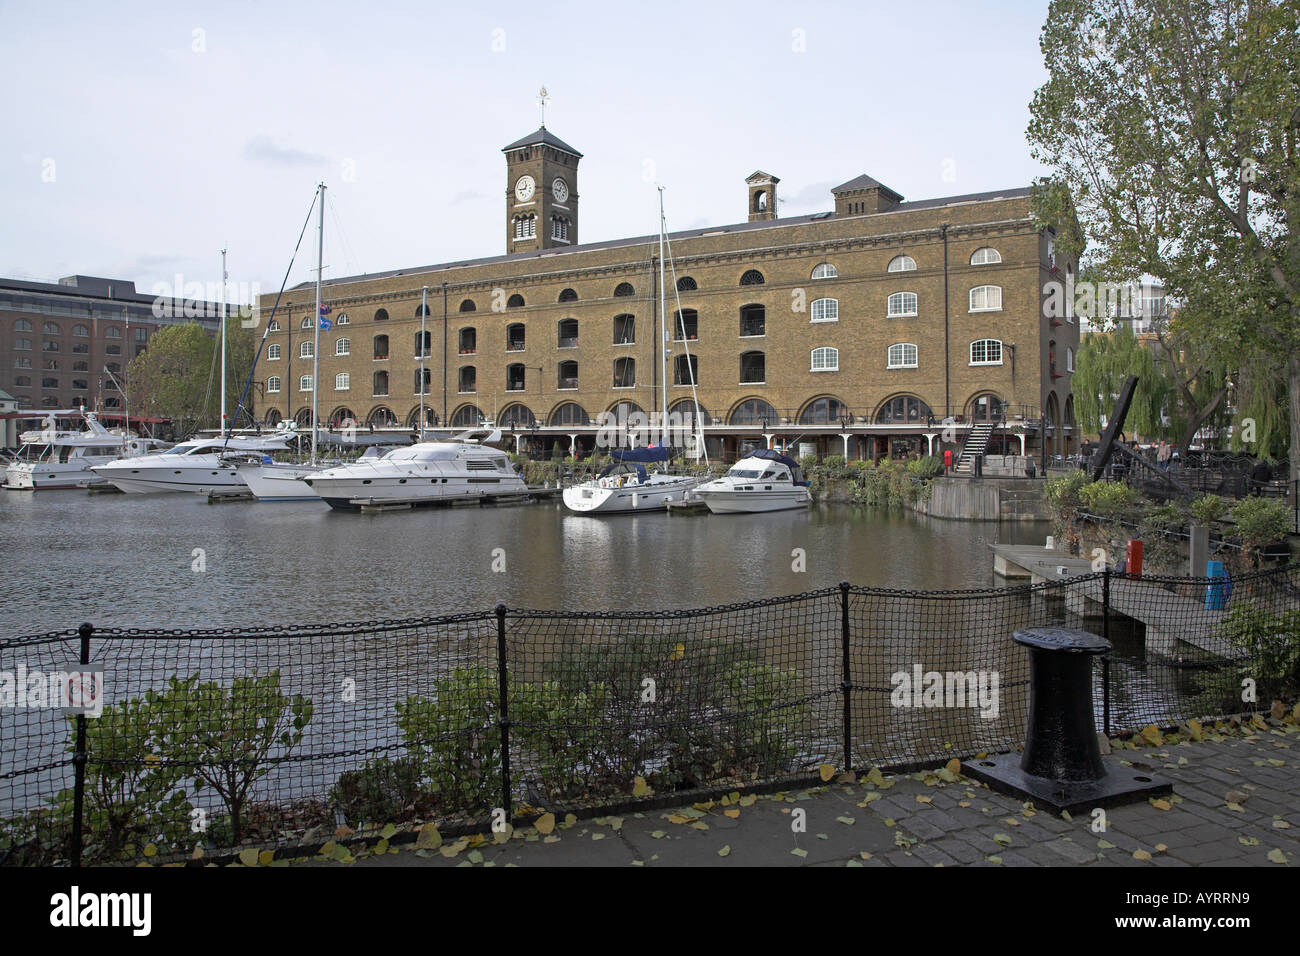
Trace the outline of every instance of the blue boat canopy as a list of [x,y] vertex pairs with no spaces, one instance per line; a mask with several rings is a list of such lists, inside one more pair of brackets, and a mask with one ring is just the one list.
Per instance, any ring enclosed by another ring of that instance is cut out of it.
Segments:
[[773,449],[758,449],[747,454],[746,457],[756,458],[778,462],[788,467],[797,475],[797,471],[800,467],[798,462],[783,454]]
[[629,449],[615,449],[611,451],[611,457],[616,461],[635,463],[664,462],[672,459],[672,448],[662,446],[649,446],[649,447]]

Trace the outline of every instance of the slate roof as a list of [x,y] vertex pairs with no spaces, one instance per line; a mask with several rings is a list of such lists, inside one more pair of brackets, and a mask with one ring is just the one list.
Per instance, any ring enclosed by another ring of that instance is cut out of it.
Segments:
[[581,158],[582,154],[557,137],[543,126],[537,130],[503,148],[503,152],[532,145],[544,144],[564,151]]

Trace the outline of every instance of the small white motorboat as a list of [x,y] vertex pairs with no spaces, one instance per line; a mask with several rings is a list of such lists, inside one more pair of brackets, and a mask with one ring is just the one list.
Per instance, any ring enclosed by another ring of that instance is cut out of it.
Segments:
[[712,512],[717,514],[767,512],[807,507],[812,499],[798,462],[772,449],[762,449],[753,452],[736,463],[723,477],[703,484],[694,490],[693,497],[703,501]]
[[669,461],[671,449],[652,446],[641,449],[611,451],[615,462],[602,471],[598,477],[564,489],[562,496],[565,507],[580,514],[641,512],[665,509],[669,502],[684,501],[703,479],[697,476],[672,475],[661,471],[647,472],[646,464]]
[[94,473],[127,493],[180,492],[207,494],[212,492],[244,489],[246,485],[231,461],[222,457],[231,452],[257,452],[286,451],[293,434],[286,431],[279,431],[274,434],[262,437],[224,438],[220,436],[184,441],[161,453],[119,459],[93,468]]

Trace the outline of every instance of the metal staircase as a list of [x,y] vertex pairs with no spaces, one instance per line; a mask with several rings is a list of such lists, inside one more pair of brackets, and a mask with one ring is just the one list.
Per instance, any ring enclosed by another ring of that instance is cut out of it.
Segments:
[[984,454],[993,431],[997,423],[981,423],[974,426],[968,434],[960,455],[952,470],[953,474],[969,477],[973,475],[974,461],[975,457]]

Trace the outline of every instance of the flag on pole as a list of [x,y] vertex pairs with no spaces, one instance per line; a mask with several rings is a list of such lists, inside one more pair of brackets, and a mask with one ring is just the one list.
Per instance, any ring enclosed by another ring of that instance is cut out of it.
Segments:
[[332,327],[332,322],[328,319],[323,316],[320,319],[320,329],[324,331],[329,331]]

